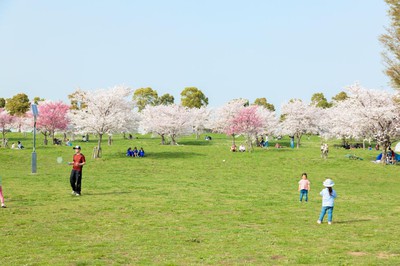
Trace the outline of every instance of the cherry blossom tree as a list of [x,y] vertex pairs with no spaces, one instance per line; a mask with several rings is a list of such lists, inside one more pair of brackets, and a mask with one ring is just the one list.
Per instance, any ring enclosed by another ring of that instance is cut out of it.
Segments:
[[206,129],[210,127],[211,115],[211,110],[206,107],[203,106],[199,108],[194,108],[188,109],[190,120],[191,118],[191,123],[193,130],[196,134],[196,139],[199,139],[200,134]]
[[141,115],[140,130],[144,133],[150,133],[157,134],[161,137],[161,141],[164,146],[165,143],[165,137],[169,137],[171,140],[171,145],[177,145],[176,140],[179,136],[191,134],[192,131],[190,115],[188,108],[179,105],[173,104],[172,105],[146,106],[146,108],[142,110]]
[[9,114],[4,108],[0,108],[0,127],[2,131],[2,140],[3,146],[6,146],[6,135],[9,130],[12,126],[14,122],[15,118],[14,116]]
[[150,133],[159,135],[161,138],[161,145],[165,145],[166,141],[165,138],[167,131],[164,125],[164,121],[163,117],[159,116],[162,110],[161,110],[164,106],[165,105],[156,106],[152,106],[148,105],[141,111],[140,115],[139,132],[143,133],[144,134]]
[[257,110],[258,115],[260,116],[264,124],[263,129],[259,134],[264,135],[272,135],[276,134],[279,130],[278,128],[279,124],[275,111],[274,111],[267,107],[260,106]]
[[242,109],[247,105],[248,105],[248,101],[245,99],[236,99],[229,102],[216,110],[214,120],[213,118],[212,125],[213,131],[220,133],[223,133],[227,135],[232,137],[233,144],[235,144],[235,136],[240,133],[237,132],[236,129],[232,123],[232,121],[240,111]]
[[47,138],[48,134],[54,140],[54,135],[56,130],[63,130],[67,129],[69,121],[67,114],[70,108],[68,105],[60,101],[56,102],[46,101],[44,102],[40,102],[38,106],[39,116],[37,117],[37,121],[36,125],[38,130],[44,135],[44,143],[46,146],[48,142]]
[[281,133],[287,135],[294,136],[297,141],[297,149],[300,145],[301,137],[305,134],[310,133],[317,133],[317,119],[319,115],[321,109],[305,104],[302,100],[294,99],[285,104],[282,106],[281,111],[283,119],[280,124],[281,128]]
[[70,110],[69,117],[73,126],[79,131],[86,132],[96,133],[99,137],[97,146],[94,153],[94,157],[97,158],[101,157],[101,147],[102,139],[104,134],[110,134],[114,132],[120,132],[126,128],[129,125],[136,122],[137,114],[133,109],[133,102],[127,98],[133,93],[131,89],[121,86],[116,86],[109,89],[100,89],[92,91],[84,91],[78,90],[73,96],[73,101],[80,102],[84,102],[85,106],[77,110]]
[[230,121],[232,132],[236,132],[244,135],[247,143],[250,148],[249,151],[253,151],[253,144],[256,140],[258,135],[262,134],[266,132],[270,132],[272,131],[265,129],[269,126],[274,126],[274,113],[271,111],[261,106],[257,106],[253,105],[240,109],[233,119]]
[[14,116],[13,128],[17,128],[19,132],[22,132],[25,137],[27,132],[31,132],[33,128],[33,118],[31,111],[29,111],[24,114],[22,114],[18,116]]
[[347,140],[352,138],[357,139],[368,137],[367,134],[361,124],[357,121],[352,112],[352,107],[350,101],[334,101],[332,107],[327,109],[319,110],[320,114],[317,118],[318,128],[318,134],[323,138],[327,139],[331,138],[342,139],[342,145],[345,145],[346,141]]
[[386,91],[380,90],[367,90],[357,83],[347,87],[348,94],[349,98],[345,100],[347,107],[348,113],[351,113],[352,119],[350,122],[353,126],[355,130],[361,131],[365,135],[373,136],[381,147],[382,151],[382,163],[386,163],[386,154],[392,138],[400,136],[400,109],[398,103],[400,98],[399,94],[392,94]]

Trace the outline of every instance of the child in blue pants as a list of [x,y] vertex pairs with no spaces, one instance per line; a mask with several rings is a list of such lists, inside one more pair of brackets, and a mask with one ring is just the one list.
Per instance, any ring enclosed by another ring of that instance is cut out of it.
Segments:
[[326,187],[319,193],[322,197],[322,207],[321,212],[319,218],[317,222],[319,224],[321,224],[326,213],[328,213],[328,225],[332,224],[332,217],[334,205],[334,200],[337,196],[336,192],[332,187],[334,186],[334,182],[330,179],[326,179],[322,184]]

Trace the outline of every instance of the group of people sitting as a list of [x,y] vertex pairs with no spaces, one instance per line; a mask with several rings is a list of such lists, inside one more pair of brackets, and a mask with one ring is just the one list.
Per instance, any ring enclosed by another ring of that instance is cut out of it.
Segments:
[[126,153],[126,156],[131,157],[144,157],[145,153],[142,147],[138,150],[137,147],[134,147],[133,149],[130,147],[129,147]]
[[61,145],[62,144],[62,140],[57,138],[53,138],[53,145]]
[[239,149],[236,148],[238,147],[234,144],[232,145],[230,150],[233,152],[239,151],[240,152],[245,152],[246,150],[245,146],[242,144],[239,146]]
[[24,149],[24,147],[20,141],[18,141],[17,145],[14,143],[12,143],[11,149]]
[[267,135],[265,141],[263,137],[261,137],[261,141],[260,141],[258,146],[263,147],[264,147],[268,148],[269,146],[269,138]]

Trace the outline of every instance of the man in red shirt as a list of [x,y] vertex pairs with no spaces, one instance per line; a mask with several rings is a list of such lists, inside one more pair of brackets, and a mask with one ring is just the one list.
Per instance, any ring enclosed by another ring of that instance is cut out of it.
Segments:
[[85,166],[86,160],[85,162],[85,157],[81,152],[81,148],[80,146],[76,146],[72,148],[76,151],[73,157],[73,162],[69,162],[68,164],[73,166],[70,177],[70,182],[72,189],[72,194],[76,196],[80,196],[81,194],[81,190],[82,170],[84,164]]

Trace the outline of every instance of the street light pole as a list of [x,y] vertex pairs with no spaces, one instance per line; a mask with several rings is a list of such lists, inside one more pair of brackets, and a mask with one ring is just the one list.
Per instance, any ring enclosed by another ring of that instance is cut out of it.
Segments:
[[32,173],[37,173],[37,162],[36,145],[36,120],[38,115],[38,109],[36,104],[32,104],[32,111],[34,118],[34,122],[33,139],[33,144],[32,161]]

